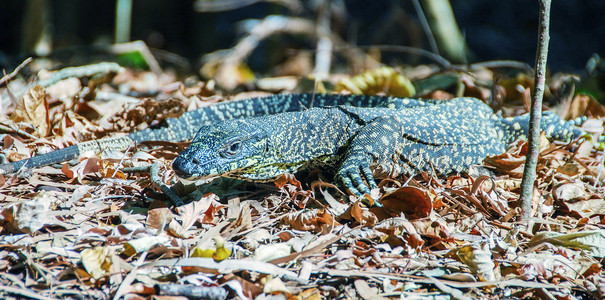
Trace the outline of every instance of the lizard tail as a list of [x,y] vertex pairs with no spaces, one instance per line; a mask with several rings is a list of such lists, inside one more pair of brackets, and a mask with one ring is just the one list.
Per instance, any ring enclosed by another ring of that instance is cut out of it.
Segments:
[[33,157],[29,159],[22,160],[10,163],[2,164],[0,166],[0,174],[8,174],[13,173],[23,168],[34,168],[48,165],[69,160],[76,158],[80,155],[80,151],[77,145],[72,146],[57,150],[52,152],[52,155],[41,155]]

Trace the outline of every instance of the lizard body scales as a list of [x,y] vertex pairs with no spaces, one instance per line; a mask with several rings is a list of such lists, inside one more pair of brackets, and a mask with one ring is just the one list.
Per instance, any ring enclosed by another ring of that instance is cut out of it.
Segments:
[[[187,112],[177,119],[166,119],[167,127],[137,131],[121,137],[113,137],[85,142],[23,160],[0,165],[0,174],[11,174],[22,168],[34,168],[62,162],[76,158],[89,151],[99,153],[105,150],[123,151],[135,144],[145,141],[160,141],[177,142],[190,140],[197,131],[204,125],[212,124],[224,120],[254,117],[293,111],[298,111],[313,107],[345,105],[368,107],[385,107],[394,101],[398,102],[402,99],[388,97],[311,94],[284,94],[223,102],[193,111]],[[422,102],[413,102],[419,104]]]
[[[209,126],[202,126],[189,147],[178,156],[173,163],[173,168],[178,176],[192,180],[213,177],[218,175],[256,181],[264,181],[276,178],[282,174],[317,167],[334,171],[337,181],[356,195],[367,193],[376,186],[373,175],[412,175],[420,171],[434,171],[444,174],[463,171],[473,164],[480,164],[487,156],[504,153],[509,144],[517,138],[527,135],[528,119],[526,115],[513,118],[503,118],[494,114],[488,106],[475,98],[458,98],[438,103],[415,100],[392,101],[387,107],[364,108],[347,106],[320,108],[247,119],[225,121]],[[551,112],[544,112],[542,128],[550,139],[567,140],[582,133],[573,127],[577,121],[564,121]]]
[[[186,113],[178,119],[168,119],[166,127],[133,132],[125,136],[89,141],[26,160],[0,165],[0,174],[11,173],[25,166],[32,168],[72,159],[87,151],[124,150],[136,143],[148,140],[181,141],[190,139],[198,132],[190,146],[175,159],[172,167],[180,177],[191,179],[222,175],[256,181],[271,180],[284,173],[319,167],[333,171],[338,181],[357,196],[376,186],[373,174],[383,175],[414,174],[419,171],[432,170],[442,173],[463,171],[471,165],[481,163],[486,156],[502,153],[512,141],[527,134],[528,126],[528,115],[511,118],[497,117],[488,106],[475,98],[459,98],[448,101],[408,99],[374,96],[291,94],[246,99],[219,103],[202,109]],[[565,140],[582,133],[575,128],[576,121],[563,121],[553,113],[545,112],[542,121],[542,128],[550,138]]]

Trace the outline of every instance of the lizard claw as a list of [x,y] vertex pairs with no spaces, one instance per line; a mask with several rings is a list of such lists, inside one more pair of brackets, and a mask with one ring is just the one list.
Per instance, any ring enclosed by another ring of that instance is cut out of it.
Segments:
[[[360,167],[342,169],[338,172],[336,176],[336,180],[342,184],[349,192],[357,197],[360,197],[367,200],[365,194],[370,195],[371,198],[371,189],[377,188],[377,185],[374,179],[371,171],[368,166],[358,166]],[[375,198],[373,206],[383,206]]]

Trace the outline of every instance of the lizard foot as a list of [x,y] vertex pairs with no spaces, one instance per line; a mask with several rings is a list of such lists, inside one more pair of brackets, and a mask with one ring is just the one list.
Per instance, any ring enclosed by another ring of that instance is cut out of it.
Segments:
[[[362,166],[356,166],[344,167],[340,169],[337,173],[335,177],[336,181],[344,187],[352,194],[358,197],[365,198],[364,194],[371,195],[371,189],[378,188],[370,169],[366,164]],[[374,199],[374,206],[382,206],[378,200]]]

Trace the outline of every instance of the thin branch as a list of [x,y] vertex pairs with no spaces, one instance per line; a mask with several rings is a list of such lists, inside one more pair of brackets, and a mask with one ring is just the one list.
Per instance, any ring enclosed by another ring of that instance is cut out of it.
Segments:
[[33,60],[32,57],[29,57],[18,66],[14,71],[7,75],[3,76],[0,80],[0,87],[2,86],[16,76],[20,71],[22,69]]
[[418,0],[413,0],[412,2],[416,11],[416,13],[418,16],[419,20],[427,38],[430,47],[433,53],[439,55],[439,50],[433,33],[429,25],[428,21]]
[[549,38],[549,24],[551,0],[539,0],[540,8],[540,12],[538,46],[536,57],[535,73],[534,94],[533,93],[530,115],[530,125],[528,139],[528,148],[521,187],[520,201],[523,212],[522,219],[527,219],[531,216],[534,185],[536,177],[536,169],[539,152],[539,141],[541,130],[540,122],[541,118],[542,101],[545,87],[546,71],[546,65],[548,53]]
[[421,48],[413,47],[398,45],[365,45],[363,46],[337,47],[338,50],[351,49],[351,48],[358,49],[377,49],[382,51],[401,52],[425,57],[432,60],[439,65],[442,69],[446,70],[451,69],[453,65],[446,59],[444,57]]
[[330,71],[333,44],[331,39],[330,18],[330,0],[324,0],[318,3],[318,17],[316,30],[318,39],[316,47],[317,50],[315,58],[315,67],[313,73],[317,78],[326,79]]

